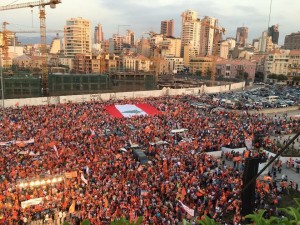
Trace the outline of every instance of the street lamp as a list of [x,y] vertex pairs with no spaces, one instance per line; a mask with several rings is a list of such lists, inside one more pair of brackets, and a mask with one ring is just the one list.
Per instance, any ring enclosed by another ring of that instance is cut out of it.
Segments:
[[1,49],[0,58],[0,74],[1,78],[0,76],[1,82],[1,88],[2,94],[1,92],[2,96],[2,103],[3,113],[4,111],[4,85],[3,76],[2,61],[2,51]]

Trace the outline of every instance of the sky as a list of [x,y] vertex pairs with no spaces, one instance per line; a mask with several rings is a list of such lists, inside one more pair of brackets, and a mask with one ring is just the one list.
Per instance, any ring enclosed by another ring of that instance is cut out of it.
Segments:
[[[253,38],[258,38],[263,31],[267,29],[268,23],[271,0],[60,0],[63,2],[57,5],[56,9],[52,9],[46,5],[46,23],[47,29],[62,31],[67,19],[72,18],[81,17],[91,21],[93,31],[96,24],[101,23],[103,27],[104,37],[108,38],[119,31],[121,35],[126,33],[126,29],[130,29],[134,31],[137,38],[148,35],[143,33],[151,31],[160,32],[160,21],[165,20],[174,19],[175,23],[175,36],[180,38],[181,22],[181,13],[189,9],[196,11],[199,18],[206,16],[216,17],[219,21],[219,25],[227,29],[225,37],[235,37],[237,27],[245,26],[249,28],[249,34],[248,41],[251,43]],[[300,7],[300,1],[296,0],[273,0],[270,21],[270,25],[279,24],[279,44],[283,44],[285,35],[300,31],[300,15],[299,11]],[[17,9],[6,11],[1,11],[0,23],[5,21],[11,23],[6,28],[13,31],[28,30],[39,30],[39,11],[37,7],[32,9],[28,8]],[[38,0],[0,0],[0,6],[11,4],[34,2]],[[130,25],[128,26],[118,26],[120,25]]]

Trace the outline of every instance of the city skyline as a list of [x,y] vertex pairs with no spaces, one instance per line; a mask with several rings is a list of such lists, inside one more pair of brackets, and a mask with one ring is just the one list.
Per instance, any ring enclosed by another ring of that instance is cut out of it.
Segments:
[[[175,29],[175,36],[180,38],[181,24],[181,13],[188,9],[196,10],[200,18],[207,16],[213,17],[219,19],[219,24],[227,30],[225,37],[235,37],[237,27],[245,26],[249,28],[249,35],[248,42],[251,42],[253,38],[259,37],[263,31],[267,30],[268,22],[270,1],[265,1],[253,0],[252,3],[234,0],[227,2],[220,0],[216,0],[213,2],[206,0],[197,1],[193,0],[180,1],[170,0],[145,0],[141,2],[115,0],[117,1],[105,1],[89,0],[85,2],[78,0],[62,0],[62,3],[57,5],[56,9],[50,9],[50,7],[46,7],[46,21],[47,29],[52,29],[62,30],[65,25],[67,19],[81,17],[91,21],[93,27],[100,23],[102,24],[104,35],[106,39],[118,32],[118,25],[129,24],[129,27],[120,27],[120,34],[124,35],[127,29],[133,30],[138,38],[145,32],[152,30],[158,33],[160,32],[161,21],[174,19]],[[293,0],[287,0],[284,2],[277,0],[273,0],[272,12],[270,21],[270,25],[279,24],[279,29],[280,35],[279,40],[279,44],[283,44],[285,35],[300,30],[296,21],[300,21],[300,15],[296,12],[300,7],[300,3]],[[1,23],[5,21],[10,23],[7,28],[11,30],[32,30],[32,25],[37,29],[39,28],[38,9],[36,6],[31,12],[30,8],[17,9],[1,12]],[[5,0],[0,2],[1,6],[12,4],[28,2],[33,0],[21,0],[17,1],[9,0]]]

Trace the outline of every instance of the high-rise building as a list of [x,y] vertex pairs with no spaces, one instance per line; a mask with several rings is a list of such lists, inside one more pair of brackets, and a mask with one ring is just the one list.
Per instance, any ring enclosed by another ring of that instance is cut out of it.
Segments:
[[103,33],[102,26],[101,24],[97,24],[99,25],[95,26],[94,35],[94,43],[97,44],[98,44],[104,41],[104,35]]
[[236,34],[236,38],[237,44],[241,46],[245,46],[247,42],[248,36],[248,28],[246,27],[238,27],[237,30]]
[[64,38],[65,56],[71,57],[75,57],[76,54],[80,54],[91,55],[92,49],[91,23],[91,22],[80,17],[76,18],[72,18],[66,21],[66,25],[64,28]]
[[201,23],[199,18],[197,18],[198,16],[197,12],[190,10],[186,10],[188,11],[183,12],[181,16],[182,17],[182,21],[181,42],[181,56],[184,56],[184,49],[186,49],[187,52],[185,54],[189,56],[190,57],[194,56],[199,55],[200,41],[200,37]]
[[[200,41],[200,55],[205,56],[214,54],[213,53],[214,48],[214,44],[215,32],[214,27],[217,27],[217,19],[210,17],[206,16],[201,20],[201,24]],[[220,41],[221,40],[216,40],[216,43]]]
[[296,32],[298,33],[293,33],[289,35],[287,35],[285,36],[284,47],[286,49],[294,50],[296,49],[300,49],[300,32]]
[[279,28],[278,24],[276,25],[272,25],[274,26],[269,27],[268,32],[268,36],[270,36],[272,40],[273,45],[274,44],[278,44],[279,34]]
[[258,47],[259,52],[267,52],[272,50],[273,48],[273,44],[271,40],[271,38],[272,37],[268,36],[268,31],[264,31],[263,33],[262,31],[262,35],[259,39],[259,49]]
[[167,37],[174,37],[174,20],[172,19],[173,20],[169,20],[161,21],[161,34],[162,34]]
[[127,32],[124,38],[124,43],[129,44],[127,45],[134,46],[135,44],[135,35],[133,31],[131,30],[127,30]]

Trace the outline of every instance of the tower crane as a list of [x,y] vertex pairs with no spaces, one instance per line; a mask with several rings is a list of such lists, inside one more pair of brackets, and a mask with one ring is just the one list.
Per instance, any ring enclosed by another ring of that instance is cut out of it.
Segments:
[[2,25],[3,32],[2,35],[2,48],[4,57],[2,58],[4,59],[3,63],[3,67],[7,67],[8,65],[8,36],[7,38],[8,32],[6,28],[6,25],[10,24],[6,22],[3,22]]
[[205,21],[201,23],[201,26],[207,27],[213,29],[214,31],[213,43],[212,58],[212,66],[211,77],[211,81],[215,81],[215,72],[216,74],[215,67],[217,58],[218,50],[218,43],[221,37],[221,35],[226,33],[226,29],[217,25],[216,26],[212,25],[209,23]]
[[25,8],[32,8],[38,6],[39,8],[40,29],[40,33],[41,43],[40,42],[41,47],[42,67],[41,66],[42,80],[42,91],[44,96],[48,96],[48,73],[47,62],[46,41],[46,27],[45,6],[50,5],[50,8],[55,8],[57,4],[61,3],[61,0],[41,0],[37,1],[25,3],[15,4],[0,7],[0,11],[10,10],[14,9]]

